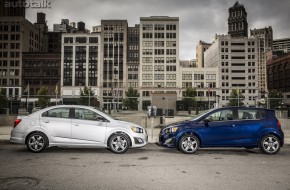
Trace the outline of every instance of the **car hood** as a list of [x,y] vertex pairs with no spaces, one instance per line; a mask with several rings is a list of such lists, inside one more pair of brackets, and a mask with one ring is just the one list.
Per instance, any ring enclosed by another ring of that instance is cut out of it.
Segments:
[[199,124],[198,123],[196,120],[185,120],[187,121],[183,121],[170,124],[162,128],[162,130],[166,128],[171,126],[175,126],[181,129],[190,128],[197,128],[202,126]]
[[121,126],[129,127],[134,126],[135,127],[139,127],[143,129],[145,129],[139,125],[129,122],[120,120],[114,120],[115,123],[120,125]]

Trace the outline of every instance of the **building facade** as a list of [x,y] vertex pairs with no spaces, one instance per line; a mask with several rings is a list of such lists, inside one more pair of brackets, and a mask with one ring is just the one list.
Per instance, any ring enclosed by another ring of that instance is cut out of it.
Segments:
[[[275,90],[279,92],[283,93],[283,95],[284,99],[290,99],[290,74],[289,76],[290,70],[290,53],[289,53],[281,55],[277,56],[276,56],[271,59],[270,58],[267,62],[268,85],[269,90]],[[289,100],[288,100],[288,104],[290,103]]]
[[262,28],[260,29],[256,29],[250,30],[250,35],[252,36],[256,36],[258,41],[257,44],[258,52],[257,50],[258,56],[258,77],[259,87],[259,91],[261,94],[261,98],[264,98],[265,94],[268,90],[267,85],[267,52],[271,51],[273,48],[273,31],[271,26],[269,27]]
[[77,33],[75,34],[62,34],[61,74],[61,94],[64,99],[65,104],[65,99],[69,99],[76,96],[76,97],[80,95],[80,89],[83,89],[85,86],[90,88],[95,91],[95,95],[98,99],[100,95],[100,81],[99,72],[101,67],[100,62],[101,58],[100,33],[96,33],[86,34]]
[[180,86],[177,85],[180,84],[180,78],[178,77],[179,69],[179,17],[156,16],[149,17],[140,17],[140,66],[139,73],[140,103],[143,109],[145,108],[147,104],[151,101],[150,94],[158,92],[162,93],[173,92],[179,92]]
[[10,1],[1,0],[0,3],[0,17],[21,17],[25,18],[25,15],[26,9],[24,5],[24,4],[26,0],[8,0]]
[[283,53],[287,53],[290,52],[290,38],[286,38],[282,39],[277,39],[273,40],[273,50],[281,50],[285,52]]
[[196,68],[185,65],[181,65],[183,66],[180,66],[180,73],[179,77],[181,77],[181,87],[180,92],[182,96],[183,97],[187,97],[185,93],[187,88],[195,88],[196,90],[196,101],[202,102],[206,102],[206,106],[202,107],[210,108],[214,107],[214,103],[218,103],[219,105],[220,89],[219,91],[220,86],[218,72],[218,68]]
[[61,49],[62,43],[61,44],[62,38],[62,34],[64,33],[60,32],[49,32],[47,33],[48,37],[48,52],[51,53],[61,53]]
[[216,35],[213,44],[208,49],[205,53],[205,68],[211,68],[218,67],[218,82],[220,85],[221,95],[221,105],[226,107],[232,90],[235,89],[239,90],[245,97],[244,104],[247,106],[255,106],[258,95],[258,67],[257,62],[258,58],[257,47],[257,42],[258,42],[256,37],[242,38],[233,38],[228,35]]
[[139,25],[135,25],[135,27],[128,27],[128,32],[127,59],[127,70],[128,76],[127,74],[128,87],[132,87],[138,90],[139,90],[138,86],[139,82],[139,74],[138,76],[139,70],[139,40],[140,42],[139,34],[140,28],[139,30]]
[[31,97],[38,98],[36,97],[38,90],[42,87],[47,87],[50,95],[54,97],[59,94],[60,90],[56,95],[55,91],[57,85],[57,89],[60,89],[60,85],[61,71],[61,53],[23,53],[22,76],[22,84],[23,90],[22,94],[27,97],[28,93],[23,91],[25,91],[25,87],[29,84],[29,96]]
[[200,68],[204,68],[204,52],[212,45],[209,43],[207,43],[203,41],[199,41],[198,45],[196,47],[196,59],[197,67]]
[[239,37],[248,37],[248,28],[247,17],[247,13],[243,5],[236,1],[236,2],[233,6],[229,8],[228,29],[228,33],[232,38]]
[[128,25],[127,20],[102,20],[101,23],[101,65],[100,69],[101,91],[101,99],[100,103],[102,107],[108,110],[113,109],[118,109],[122,108],[122,100],[125,95],[125,91],[128,89],[127,72],[127,45]]
[[43,51],[45,48],[44,44],[45,40],[44,36],[45,32],[42,28],[46,28],[41,26],[41,24],[37,25],[34,25],[24,18],[22,17],[0,17],[0,82],[1,88],[5,88],[8,96],[21,96],[22,72],[22,59],[23,61],[22,52],[36,52]]

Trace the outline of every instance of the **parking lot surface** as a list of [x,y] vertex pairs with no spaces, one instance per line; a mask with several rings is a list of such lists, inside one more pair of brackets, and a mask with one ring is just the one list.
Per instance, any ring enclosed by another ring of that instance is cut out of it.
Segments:
[[175,149],[168,149],[151,144],[141,149],[130,149],[127,153],[120,155],[114,154],[105,149],[86,149],[64,148],[49,148],[45,152],[36,154],[27,151],[26,147],[22,145],[17,145],[6,142],[0,142],[0,189],[236,189],[290,189],[290,145],[284,146],[278,154],[272,156],[263,154],[257,149],[252,150],[240,149],[200,149],[195,155],[187,155],[182,153]]

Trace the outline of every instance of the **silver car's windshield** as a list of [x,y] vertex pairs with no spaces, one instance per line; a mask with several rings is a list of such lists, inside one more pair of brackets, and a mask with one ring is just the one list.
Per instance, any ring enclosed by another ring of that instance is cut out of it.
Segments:
[[93,108],[95,109],[102,113],[107,117],[114,120],[119,120],[117,118],[111,115],[110,115],[104,111],[103,111],[100,109],[96,107]]

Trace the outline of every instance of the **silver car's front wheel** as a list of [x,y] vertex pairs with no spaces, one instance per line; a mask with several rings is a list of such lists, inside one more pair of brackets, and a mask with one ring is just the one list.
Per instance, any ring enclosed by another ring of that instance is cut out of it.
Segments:
[[128,150],[129,146],[129,140],[126,135],[122,134],[114,134],[109,140],[109,146],[111,151],[115,153],[120,154],[124,153]]
[[183,152],[187,154],[192,154],[196,152],[198,150],[200,142],[199,141],[197,137],[193,135],[189,134],[182,136],[179,141],[179,149]]
[[272,135],[268,135],[264,137],[261,141],[260,148],[264,153],[269,154],[277,154],[275,153],[279,152],[280,148],[280,141],[276,136]]
[[27,140],[27,148],[31,151],[35,153],[41,152],[48,146],[48,142],[47,138],[44,134],[40,133],[34,133],[30,135]]

